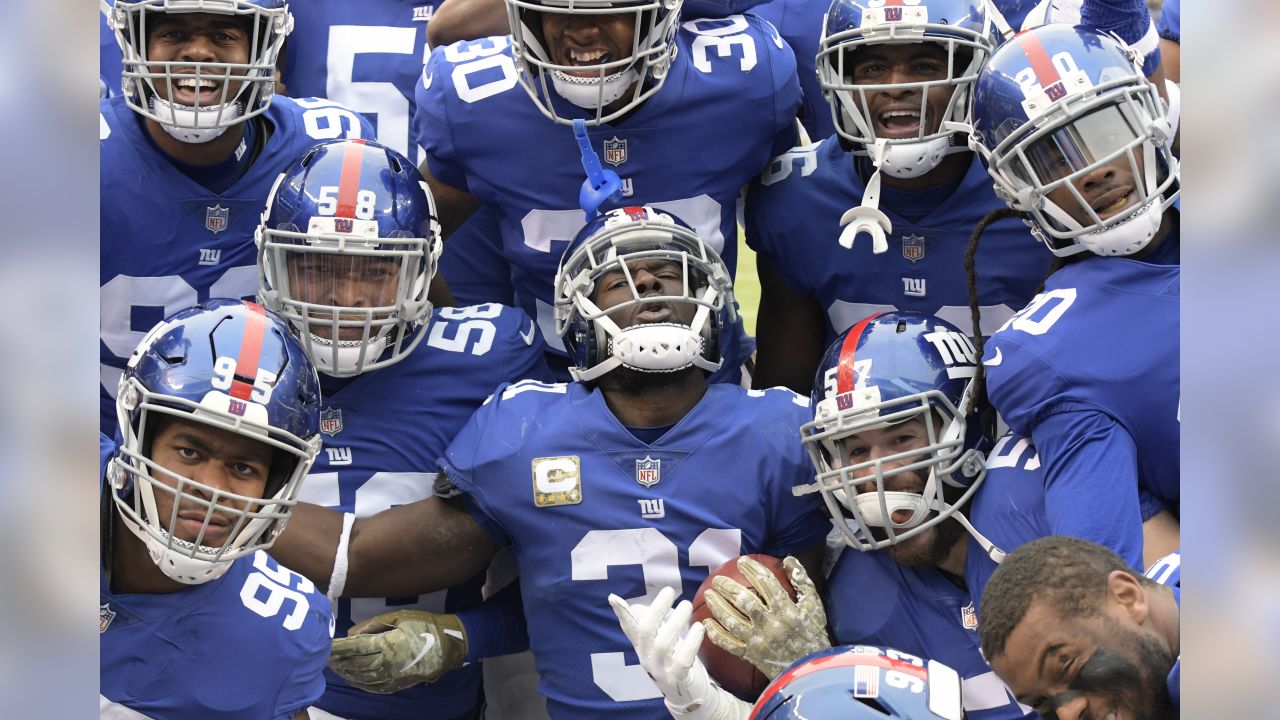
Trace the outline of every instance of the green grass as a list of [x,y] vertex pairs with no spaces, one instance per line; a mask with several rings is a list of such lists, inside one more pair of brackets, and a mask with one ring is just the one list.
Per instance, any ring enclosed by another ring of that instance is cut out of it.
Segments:
[[756,321],[760,296],[760,286],[756,266],[756,255],[746,244],[743,232],[739,228],[738,237],[738,252],[737,269],[734,289],[746,330],[751,335],[755,335]]

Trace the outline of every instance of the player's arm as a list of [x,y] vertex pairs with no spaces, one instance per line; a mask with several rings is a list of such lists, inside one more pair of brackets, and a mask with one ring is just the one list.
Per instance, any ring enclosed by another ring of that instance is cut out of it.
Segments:
[[1143,522],[1143,561],[1145,567],[1149,567],[1161,558],[1179,549],[1180,545],[1180,521],[1166,508]]
[[505,35],[510,33],[510,25],[504,0],[448,0],[435,9],[428,26],[427,31],[428,41],[433,48],[452,44],[459,41],[470,40],[497,35]]
[[1075,409],[1045,415],[1037,420],[1031,433],[1044,469],[1046,519],[1053,534],[1083,538],[1110,548],[1136,569],[1143,569],[1143,527],[1138,485],[1137,449],[1130,434],[1110,415],[1094,409]]
[[[344,528],[344,513],[302,502],[294,507],[288,526],[273,546],[272,555],[281,563],[306,576],[333,596],[358,597],[399,597],[422,594],[453,587],[483,572],[499,548],[462,507],[463,500],[432,497],[409,504],[395,507],[374,515],[354,520],[349,529]],[[343,531],[347,535],[345,553],[340,554]],[[339,587],[329,587],[336,580]]]
[[431,173],[428,160],[424,160],[419,168],[431,191],[435,202],[443,237],[447,239],[479,207],[480,201],[468,192],[441,181]]
[[782,386],[806,396],[811,392],[814,373],[820,362],[825,349],[827,328],[826,317],[817,301],[798,293],[786,283],[772,262],[765,255],[757,255],[757,263],[761,292],[757,320],[758,345],[756,367],[753,383],[757,389]]

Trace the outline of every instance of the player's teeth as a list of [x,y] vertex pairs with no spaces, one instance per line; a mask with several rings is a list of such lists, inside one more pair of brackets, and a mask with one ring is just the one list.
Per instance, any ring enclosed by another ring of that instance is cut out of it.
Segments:
[[571,59],[577,62],[594,62],[604,57],[606,54],[603,50],[587,51],[581,51],[570,49],[568,53]]

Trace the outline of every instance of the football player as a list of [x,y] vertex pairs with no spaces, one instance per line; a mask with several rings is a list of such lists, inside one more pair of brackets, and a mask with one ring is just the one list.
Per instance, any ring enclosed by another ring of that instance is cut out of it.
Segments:
[[[828,619],[835,642],[879,642],[942,661],[965,677],[964,708],[970,718],[1021,718],[1025,716],[978,652],[975,577],[985,578],[1003,553],[965,517],[971,500],[988,493],[984,457],[990,448],[990,410],[970,408],[976,354],[967,336],[940,319],[919,313],[895,312],[868,317],[843,334],[829,350],[814,381],[813,420],[801,430],[817,473],[815,482],[796,489],[801,493],[820,492],[844,543],[859,551],[840,554],[830,575],[824,611],[808,578],[792,560],[785,560],[799,596],[791,602],[775,579],[749,558],[738,563],[765,602],[741,585],[718,578],[704,597],[716,620],[706,622],[706,633],[718,646],[747,659],[769,677],[796,660],[801,650],[826,646]],[[655,674],[673,676],[687,686],[698,671],[673,669],[675,654],[637,645],[637,651]],[[1021,531],[1044,523],[1032,508],[1007,508],[999,519]],[[721,692],[709,691],[701,699],[717,706],[737,704]],[[1018,480],[1038,483],[1040,477],[1023,475]]]
[[1032,542],[1009,555],[994,574],[981,600],[982,650],[1021,702],[1033,707],[1042,717],[1070,720],[1102,717],[1166,720],[1179,717],[1180,681],[1180,574],[1175,554],[1147,577],[1129,567],[1123,559],[1105,547],[1075,538],[1054,536]]
[[191,0],[116,0],[108,19],[124,55],[122,93],[100,104],[100,187],[102,243],[100,277],[101,430],[109,435],[115,431],[114,394],[127,357],[147,329],[176,310],[213,297],[253,297],[257,286],[252,237],[271,184],[283,167],[316,142],[343,137],[364,137],[372,133],[368,122],[341,106],[325,100],[273,98],[276,57],[293,23],[284,0],[230,0],[216,4]]
[[[438,496],[357,520],[346,536],[339,514],[304,505],[275,552],[320,579],[345,577],[346,594],[396,596],[448,587],[480,571],[500,546],[509,546],[517,562],[530,641],[552,718],[657,718],[665,716],[661,695],[642,667],[627,660],[628,643],[603,601],[610,593],[631,598],[653,598],[668,585],[690,598],[711,569],[740,553],[798,554],[816,562],[828,527],[811,498],[794,498],[790,487],[804,478],[806,463],[794,437],[806,414],[804,400],[785,390],[755,391],[706,381],[723,361],[719,340],[735,314],[728,270],[714,250],[684,223],[652,207],[630,207],[609,212],[584,229],[572,243],[557,274],[557,324],[574,355],[575,382],[567,384],[519,383],[500,387],[454,439],[442,460]],[[398,628],[379,636],[386,656],[412,660],[438,643]],[[388,679],[407,674],[404,662],[385,662]]]
[[1160,40],[1160,47],[1165,77],[1175,83],[1180,83],[1180,0],[1165,0],[1161,9],[1157,29]]
[[[283,171],[269,198],[257,238],[261,303],[286,319],[319,370],[324,399],[320,424],[326,447],[300,498],[359,517],[432,496],[438,458],[464,423],[498,385],[523,379],[550,380],[534,322],[519,310],[494,304],[434,309],[426,296],[441,248],[433,201],[420,174],[407,158],[376,142],[330,141],[309,150]],[[319,706],[342,718],[417,718],[428,705],[439,718],[474,717],[479,688],[478,664],[451,675],[448,681],[387,695],[365,693],[328,672],[329,688]],[[339,635],[346,635],[353,625],[390,610],[442,613],[471,608],[480,603],[481,575],[446,591],[420,596],[339,600],[336,609]],[[489,628],[443,618],[464,635],[473,652],[485,653]]]
[[[679,0],[508,0],[511,35],[462,42],[435,49],[419,84],[413,137],[428,155],[424,170],[440,208],[445,235],[482,202],[498,212],[506,256],[512,264],[517,304],[538,320],[547,343],[553,372],[568,380],[569,353],[554,330],[552,277],[564,248],[589,219],[580,204],[580,191],[589,196],[599,188],[585,188],[580,149],[569,124],[584,120],[592,149],[620,178],[619,196],[602,204],[601,210],[642,203],[674,213],[688,221],[733,270],[736,264],[736,206],[741,187],[776,154],[794,144],[800,95],[794,57],[771,26],[750,14],[682,21]],[[739,367],[752,349],[739,322],[720,339],[727,361],[713,381],[737,380]]]
[[[837,132],[815,145],[798,147],[778,157],[749,188],[745,211],[746,240],[756,252],[762,292],[758,322],[757,388],[781,385],[806,393],[824,351],[833,338],[870,313],[898,309],[932,313],[968,331],[971,321],[963,264],[970,259],[980,268],[978,292],[984,326],[991,331],[1029,301],[1050,265],[1019,220],[991,213],[1005,208],[992,191],[982,163],[949,124],[967,118],[972,84],[995,42],[995,30],[984,3],[978,0],[923,0],[900,7],[866,0],[837,0],[825,17],[817,62],[819,79]],[[968,237],[979,223],[989,224],[987,241],[976,258],[965,258]]]
[[[421,162],[421,148],[410,140],[410,120],[414,115],[415,89],[432,46],[427,39],[441,0],[368,0],[357,4],[341,0],[310,0],[294,7],[295,28],[288,41],[288,54],[281,76],[291,95],[323,97],[340,103],[370,119],[377,131],[376,139],[417,164]],[[480,210],[456,232],[439,260],[440,270],[457,305],[462,306],[487,303],[514,304],[509,265],[503,257],[496,219],[490,211]]]
[[175,313],[153,328],[133,352],[120,382],[117,404],[122,443],[101,436],[102,489],[100,602],[101,708],[103,717],[303,720],[324,689],[323,668],[329,652],[334,617],[328,600],[305,578],[276,563],[265,552],[286,523],[301,484],[320,447],[320,399],[316,372],[285,324],[256,305],[238,300],[216,300]]
[[[1055,271],[1046,279],[1043,291],[987,341],[978,378],[984,376],[992,404],[1015,433],[1033,439],[1045,476],[1045,512],[1056,533],[1088,539],[1113,549],[1133,567],[1142,568],[1141,538],[1133,532],[1141,520],[1140,489],[1179,516],[1179,297],[1178,164],[1171,147],[1172,131],[1155,88],[1144,76],[1134,53],[1110,36],[1080,27],[1049,25],[1025,31],[996,51],[976,82],[973,141],[988,162],[998,192],[1014,210],[1028,215],[1034,235],[1056,256]],[[1082,498],[1113,497],[1123,491],[1123,499],[1081,507]]]

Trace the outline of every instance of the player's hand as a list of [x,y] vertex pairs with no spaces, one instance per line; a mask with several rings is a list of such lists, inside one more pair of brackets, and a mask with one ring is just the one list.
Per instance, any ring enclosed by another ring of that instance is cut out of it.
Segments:
[[422,682],[433,682],[445,673],[463,665],[467,650],[467,640],[460,620],[456,615],[410,610],[402,610],[382,614],[353,626],[346,637],[333,640],[328,666],[353,686],[365,691],[382,694],[392,693]]
[[[641,665],[654,681],[671,707],[680,708],[705,702],[710,684],[706,669],[697,654],[705,631],[700,624],[689,625],[692,609],[689,600],[682,601],[672,609],[676,591],[670,587],[664,587],[651,605],[631,604],[615,594],[609,595],[609,601],[617,616],[624,632],[635,648]],[[687,627],[689,631],[681,637]]]
[[719,647],[749,662],[771,680],[798,659],[813,652],[830,647],[826,626],[825,611],[814,585],[801,564],[793,557],[784,558],[783,564],[797,593],[797,599],[793,601],[774,575],[750,557],[743,556],[738,559],[738,568],[760,595],[727,577],[717,576],[703,597],[714,618],[703,620],[707,636]]

